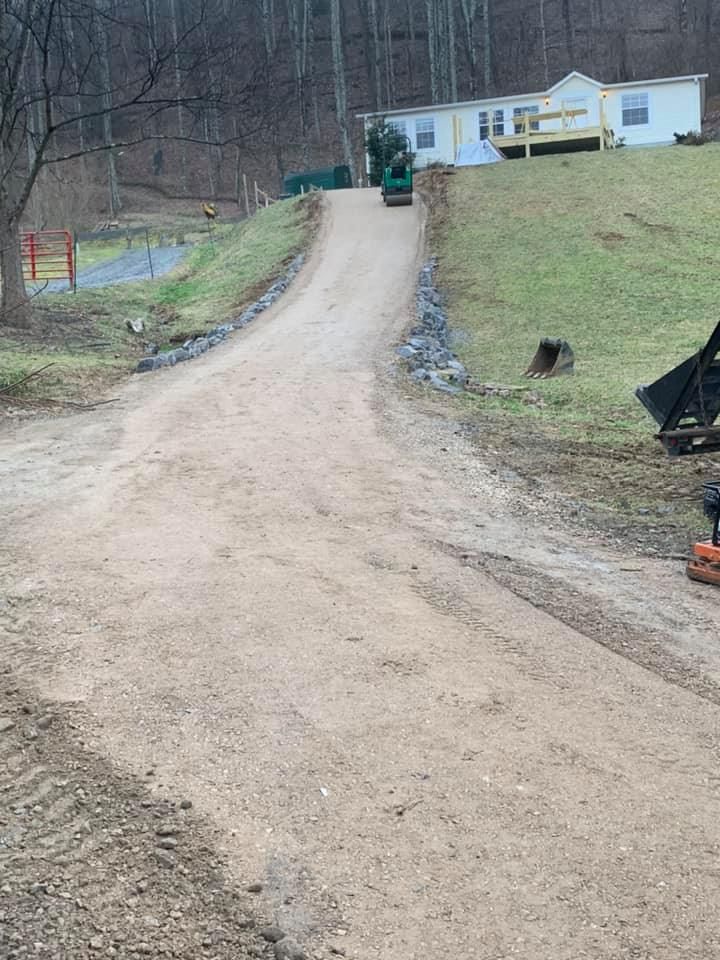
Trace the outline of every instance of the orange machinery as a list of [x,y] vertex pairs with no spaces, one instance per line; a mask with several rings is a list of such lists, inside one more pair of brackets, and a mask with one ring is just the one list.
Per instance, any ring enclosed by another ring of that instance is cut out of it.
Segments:
[[[718,323],[705,346],[652,384],[638,387],[635,394],[660,426],[660,432],[656,435],[671,458],[720,452],[720,428],[716,424],[720,411],[720,323]],[[720,586],[720,482],[704,483],[704,512],[713,522],[712,537],[696,544],[687,567],[688,576],[695,580]]]
[[704,513],[713,523],[712,534],[709,539],[696,543],[693,548],[693,553],[687,565],[687,575],[694,580],[720,586],[720,482],[704,483]]

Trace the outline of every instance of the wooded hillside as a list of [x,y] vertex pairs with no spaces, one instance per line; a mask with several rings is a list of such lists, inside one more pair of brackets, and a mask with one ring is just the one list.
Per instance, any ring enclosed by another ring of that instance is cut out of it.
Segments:
[[58,197],[64,218],[87,221],[102,210],[114,218],[123,208],[123,186],[149,186],[167,196],[236,197],[242,171],[253,174],[267,188],[278,190],[282,175],[295,168],[333,162],[361,163],[360,125],[354,118],[356,112],[543,89],[574,67],[608,82],[688,72],[712,71],[719,58],[720,4],[709,0],[361,0],[4,0],[0,36],[9,64],[21,45],[25,51],[14,74],[8,66],[2,82],[6,96],[14,87],[23,122],[14,126],[11,152],[15,166],[36,163],[39,145],[62,113],[63,121],[43,147],[45,158],[87,153],[115,142],[120,146],[99,158],[73,167],[72,177],[55,164],[52,178],[40,176],[27,215],[38,225],[58,225]]

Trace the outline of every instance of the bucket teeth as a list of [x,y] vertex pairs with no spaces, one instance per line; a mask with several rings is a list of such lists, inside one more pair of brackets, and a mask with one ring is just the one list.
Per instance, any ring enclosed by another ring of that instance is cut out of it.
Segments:
[[525,373],[526,377],[534,379],[544,379],[574,373],[574,352],[568,343],[561,339],[546,338],[541,341],[537,351]]

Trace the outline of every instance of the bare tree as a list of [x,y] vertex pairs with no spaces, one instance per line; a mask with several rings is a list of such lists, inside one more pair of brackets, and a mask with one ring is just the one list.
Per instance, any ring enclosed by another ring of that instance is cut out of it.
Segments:
[[406,0],[406,17],[407,27],[406,38],[407,70],[410,96],[414,97],[416,88],[415,77],[416,38],[415,3],[411,0]]
[[448,0],[448,39],[450,70],[450,94],[453,101],[458,101],[458,76],[457,53],[456,26],[456,10],[454,0]]
[[342,33],[342,24],[340,0],[330,0],[332,57],[333,61],[335,97],[337,120],[341,138],[344,160],[350,171],[353,182],[355,182],[355,164],[348,124],[347,107],[346,72]]
[[470,97],[477,97],[477,49],[475,33],[475,25],[478,0],[460,0],[460,5],[464,28],[463,33],[466,54],[469,70]]
[[714,0],[705,0],[702,23],[703,23],[705,61],[705,69],[709,69],[713,46],[713,34]]
[[450,98],[450,64],[447,44],[449,27],[448,22],[448,0],[435,0],[436,32],[436,45],[438,60],[439,90],[439,98],[441,102],[448,102]]
[[[151,139],[154,119],[177,107],[175,64],[181,63],[183,103],[206,104],[208,93],[202,89],[207,72],[204,50],[198,32],[207,12],[202,2],[195,5],[195,18],[174,44],[170,28],[166,42],[159,42],[149,57],[147,51],[147,30],[142,18],[109,7],[110,0],[6,0],[0,21],[0,206],[0,271],[2,278],[0,324],[22,326],[30,322],[30,305],[24,282],[20,246],[20,222],[34,186],[43,168],[98,151],[108,153],[111,192],[118,186],[113,156],[116,149]],[[122,76],[113,76],[110,61],[119,48],[114,38],[124,31],[128,50],[138,52]],[[85,127],[100,124],[101,139],[80,144],[76,134],[81,120]],[[110,208],[117,208],[118,196],[113,191]],[[33,149],[27,150],[28,137]]]
[[321,131],[317,77],[315,54],[315,25],[314,0],[305,0],[305,14],[307,26],[308,50],[308,70],[313,116],[313,121],[316,138],[320,141]]
[[541,53],[543,68],[543,75],[545,90],[550,86],[549,77],[548,40],[547,23],[545,13],[545,0],[539,0],[539,11],[541,39]]
[[687,34],[689,26],[688,9],[688,0],[678,0],[678,16],[679,30],[681,34]]
[[276,40],[275,27],[275,19],[274,0],[262,0],[262,5],[261,9],[263,33],[263,38],[267,60],[271,61],[275,51]]
[[439,102],[440,96],[439,58],[438,41],[438,21],[436,0],[425,0],[427,28],[430,91],[432,104]]
[[397,96],[393,42],[392,32],[391,13],[392,6],[389,0],[385,0],[384,7],[383,26],[383,30],[385,57],[385,65],[386,87],[387,91],[386,102],[388,106],[394,106]]
[[492,85],[493,66],[492,55],[492,39],[491,16],[491,0],[482,0],[483,8],[483,66],[484,88],[485,96],[489,95]]
[[98,48],[101,52],[100,63],[100,72],[103,133],[103,142],[106,149],[110,217],[115,219],[122,205],[118,178],[115,152],[113,148],[113,88],[111,74],[111,56],[110,33],[113,17],[112,0],[99,0],[99,9],[102,15],[95,19]]
[[179,36],[180,37],[177,0],[169,0],[171,37],[173,50],[174,86],[176,102],[177,126],[177,134],[181,147],[181,160],[180,183],[184,193],[187,189],[187,155],[185,139],[186,132],[185,127],[184,106],[182,100],[182,92],[183,72],[181,68]]
[[303,0],[287,0],[288,27],[293,62],[299,131],[303,152],[303,159],[306,164],[308,151],[305,90],[307,50],[307,28]]
[[565,42],[569,65],[571,69],[575,67],[575,31],[572,7],[572,0],[562,0],[562,7],[561,9],[565,35]]
[[380,110],[382,106],[382,74],[381,65],[382,59],[377,0],[367,0],[367,6],[368,22],[372,45],[372,50],[370,60],[372,81],[374,85],[374,101],[376,110]]

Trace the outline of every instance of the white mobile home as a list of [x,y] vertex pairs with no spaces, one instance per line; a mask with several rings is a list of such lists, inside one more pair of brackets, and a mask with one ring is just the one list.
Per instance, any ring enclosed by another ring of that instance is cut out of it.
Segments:
[[613,147],[619,140],[629,146],[663,145],[674,142],[674,134],[700,130],[705,107],[706,74],[606,84],[574,71],[546,91],[528,94],[359,115],[366,128],[379,116],[383,116],[410,139],[419,167],[435,162],[453,164],[459,146],[489,139],[508,156],[526,156],[571,149],[604,149]]

